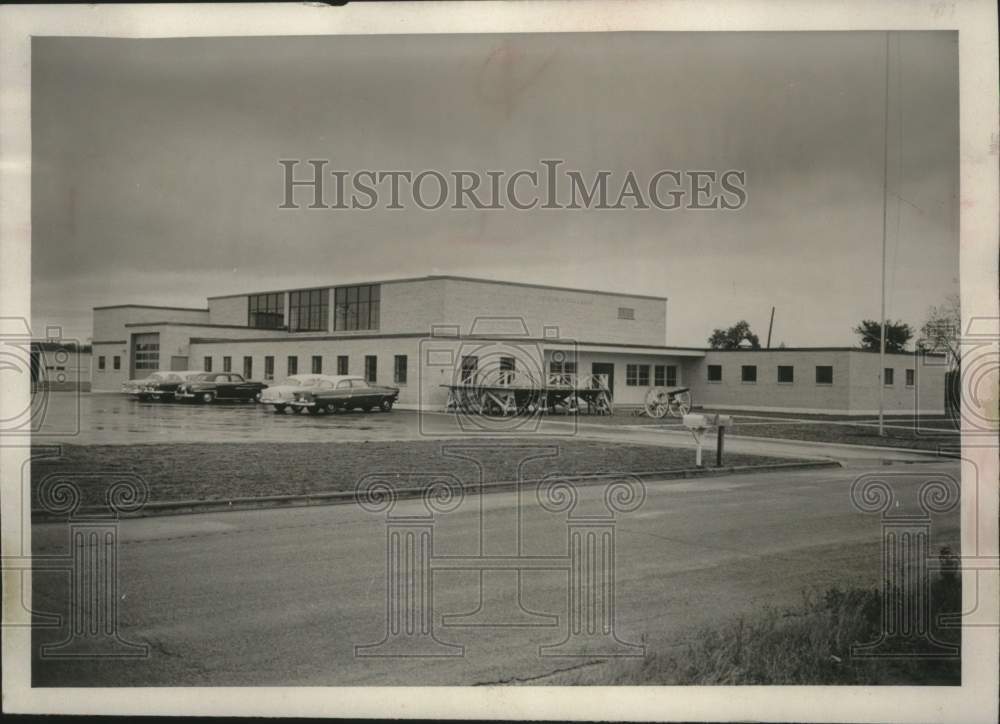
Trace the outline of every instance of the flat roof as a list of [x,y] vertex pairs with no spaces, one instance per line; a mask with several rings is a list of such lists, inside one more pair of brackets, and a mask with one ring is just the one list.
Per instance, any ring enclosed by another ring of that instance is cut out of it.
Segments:
[[442,280],[449,280],[523,287],[591,294],[595,294],[662,301],[668,301],[666,297],[629,293],[559,286],[454,275],[429,275],[419,277],[401,278],[354,282],[315,286],[299,287],[211,296],[206,298],[210,300],[241,297],[256,294],[263,294],[282,293],[294,291],[375,284],[387,284],[411,282]]
[[101,310],[121,308],[133,308],[156,309],[183,311],[208,312],[209,308],[197,308],[170,306],[139,304],[119,304],[115,305],[96,306],[91,309],[95,310]]
[[[870,354],[879,354],[879,350],[872,350],[856,347],[783,347],[785,348],[756,349],[750,348],[728,349],[705,349],[710,352],[733,353],[763,353],[802,352],[854,352]],[[913,351],[894,352],[886,350],[885,355],[904,355],[911,356],[915,354],[922,354],[926,356],[944,356],[944,353]]]

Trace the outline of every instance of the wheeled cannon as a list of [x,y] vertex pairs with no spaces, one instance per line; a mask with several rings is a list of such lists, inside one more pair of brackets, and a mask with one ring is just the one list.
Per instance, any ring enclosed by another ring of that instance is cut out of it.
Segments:
[[644,402],[644,411],[647,416],[658,419],[668,415],[672,417],[682,417],[691,410],[691,396],[689,387],[653,387],[647,392]]

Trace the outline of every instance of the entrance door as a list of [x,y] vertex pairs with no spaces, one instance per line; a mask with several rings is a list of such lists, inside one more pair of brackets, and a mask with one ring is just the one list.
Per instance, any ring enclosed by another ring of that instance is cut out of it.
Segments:
[[613,398],[614,392],[614,363],[604,363],[594,362],[592,365],[592,374],[597,375],[606,375],[608,382],[608,388]]

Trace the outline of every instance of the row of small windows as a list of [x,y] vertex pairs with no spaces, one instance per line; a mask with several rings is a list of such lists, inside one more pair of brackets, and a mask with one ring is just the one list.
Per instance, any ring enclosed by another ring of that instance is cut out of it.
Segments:
[[[815,370],[815,383],[822,385],[832,385],[834,380],[833,369],[832,365],[816,365]],[[788,365],[777,365],[776,380],[779,384],[793,384],[795,380],[794,366]],[[756,365],[741,365],[741,383],[754,384],[758,381],[758,369]],[[707,365],[707,382],[719,383],[723,381],[722,365]],[[884,386],[894,386],[894,368],[885,368],[883,379]],[[909,367],[905,372],[905,386],[912,387],[915,383],[915,370]]]
[[[380,285],[359,285],[346,287],[337,287],[334,291],[334,316],[333,331],[378,330],[380,322]],[[287,329],[291,331],[328,331],[330,327],[330,289],[309,289],[289,292]],[[285,329],[285,292],[248,295],[248,327],[261,329]]]
[[[112,357],[113,370],[121,370],[121,357],[117,355]],[[106,357],[102,355],[98,357],[98,370],[106,370]]]
[[678,378],[676,365],[668,365],[627,364],[626,369],[626,386],[650,386],[650,372],[651,366],[653,373],[653,386],[660,387],[666,386],[670,387],[677,386]]
[[[395,355],[393,361],[393,383],[403,385],[407,384],[408,355]],[[377,380],[378,356],[368,354],[364,359],[364,377],[369,382],[374,384]],[[265,354],[263,375],[264,381],[273,381],[275,377],[275,356]],[[300,375],[299,356],[289,354],[286,358],[286,376]],[[336,360],[336,375],[350,375],[349,355],[337,355]],[[253,378],[254,368],[254,357],[247,355],[242,357],[242,368],[243,376],[248,379]],[[324,374],[323,356],[319,355],[312,355],[309,366],[311,374]],[[232,372],[233,356],[222,356],[222,372]],[[211,356],[203,356],[203,369],[207,372],[213,371],[215,359]]]

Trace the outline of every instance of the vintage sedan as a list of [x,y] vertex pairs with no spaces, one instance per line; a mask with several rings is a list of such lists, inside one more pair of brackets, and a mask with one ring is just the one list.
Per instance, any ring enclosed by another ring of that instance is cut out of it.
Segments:
[[134,382],[134,385],[128,393],[140,400],[175,400],[176,389],[184,382],[194,376],[202,374],[200,370],[193,371],[158,371],[153,373],[147,378],[126,383],[128,385]]
[[354,409],[360,409],[367,412],[376,407],[386,412],[391,410],[399,395],[399,388],[375,385],[368,382],[362,377],[354,376],[333,376],[333,385],[293,392],[293,399],[289,404],[292,408],[305,409],[311,414],[331,413],[336,410],[347,411]]
[[[292,375],[278,384],[269,386],[262,392],[260,403],[272,405],[276,414],[284,413],[294,399],[294,393],[334,387],[339,378],[334,376],[319,374],[305,374],[303,375]],[[300,412],[302,408],[291,407],[294,412]]]
[[229,372],[204,372],[194,376],[179,386],[176,394],[179,399],[192,400],[204,403],[210,403],[216,400],[259,401],[263,390],[268,387],[264,383],[245,379],[241,374]]

